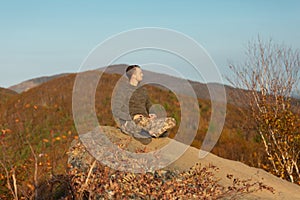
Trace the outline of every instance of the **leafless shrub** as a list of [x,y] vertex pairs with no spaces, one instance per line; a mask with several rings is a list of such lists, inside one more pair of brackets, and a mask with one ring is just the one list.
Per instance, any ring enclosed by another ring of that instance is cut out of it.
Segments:
[[298,50],[294,50],[284,45],[275,44],[272,40],[265,42],[258,37],[257,41],[249,43],[247,50],[247,59],[243,65],[229,65],[233,73],[233,77],[227,78],[234,86],[248,90],[241,99],[249,106],[250,112],[257,125],[257,130],[259,134],[270,162],[270,166],[266,166],[265,168],[278,176],[293,182],[300,182],[299,164],[300,146],[300,133],[299,104],[292,103],[296,100],[290,97],[295,90],[296,92],[299,85],[300,55]]

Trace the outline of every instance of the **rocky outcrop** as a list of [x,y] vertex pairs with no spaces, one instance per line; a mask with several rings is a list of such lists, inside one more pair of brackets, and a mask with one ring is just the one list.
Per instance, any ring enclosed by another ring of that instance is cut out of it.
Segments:
[[[117,129],[112,127],[97,127],[96,129],[84,135],[80,135],[79,140],[74,140],[70,148],[68,161],[69,167],[68,171],[73,192],[78,199],[86,198],[97,199],[118,199],[122,198],[133,199],[161,199],[163,198],[172,199],[176,198],[181,199],[229,199],[233,198],[254,199],[297,199],[297,192],[299,192],[299,186],[280,180],[273,176],[259,169],[249,167],[241,163],[220,158],[209,153],[204,159],[199,160],[199,150],[189,147],[181,157],[171,164],[160,169],[151,168],[147,163],[151,161],[153,165],[157,165],[157,160],[161,161],[159,157],[155,160],[147,159],[142,162],[131,161],[136,157],[129,157],[129,161],[126,157],[131,155],[118,152],[120,151],[129,152],[138,155],[147,155],[165,148],[173,142],[180,149],[183,144],[168,138],[153,139],[148,145],[144,145],[139,141],[129,136],[122,133]],[[138,173],[134,173],[140,166],[145,170]],[[110,142],[108,146],[104,145],[103,141]],[[172,150],[176,153],[176,148]],[[174,158],[171,156],[166,158]],[[136,167],[133,165],[141,165]]]

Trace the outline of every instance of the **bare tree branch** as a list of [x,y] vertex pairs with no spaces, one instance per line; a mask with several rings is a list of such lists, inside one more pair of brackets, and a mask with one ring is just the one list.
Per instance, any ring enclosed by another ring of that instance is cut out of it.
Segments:
[[273,169],[276,175],[289,180],[293,182],[297,180],[300,181],[299,167],[300,135],[300,121],[299,116],[300,112],[300,108],[292,109],[292,95],[293,91],[298,91],[299,83],[300,58],[299,51],[283,45],[275,44],[272,40],[264,41],[259,35],[257,41],[249,42],[246,53],[247,59],[244,64],[239,66],[233,64],[229,66],[235,76],[227,78],[234,86],[248,90],[250,92],[245,92],[244,103],[248,105],[253,117],[256,122],[258,132],[263,142],[265,150]]

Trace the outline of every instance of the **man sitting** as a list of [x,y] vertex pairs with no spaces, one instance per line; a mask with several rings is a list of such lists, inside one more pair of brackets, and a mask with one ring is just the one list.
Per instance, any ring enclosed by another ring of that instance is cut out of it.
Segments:
[[130,135],[136,138],[146,138],[153,137],[157,138],[164,134],[169,130],[173,128],[176,124],[175,119],[170,117],[165,118],[161,118],[157,117],[155,113],[149,113],[150,108],[152,105],[149,99],[146,89],[143,87],[139,87],[140,82],[143,80],[143,73],[141,68],[137,65],[131,65],[126,68],[126,73],[128,80],[118,84],[118,86],[115,90],[113,94],[112,103],[112,111],[117,124],[123,133]]

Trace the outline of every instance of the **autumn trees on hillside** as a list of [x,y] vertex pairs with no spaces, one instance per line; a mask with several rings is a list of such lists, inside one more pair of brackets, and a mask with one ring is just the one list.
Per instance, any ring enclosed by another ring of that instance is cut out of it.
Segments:
[[243,65],[237,65],[231,64],[230,67],[233,73],[233,77],[227,78],[234,86],[248,90],[241,99],[247,103],[254,119],[257,125],[257,129],[263,144],[270,163],[269,170],[278,176],[286,179],[292,182],[300,182],[300,176],[299,166],[300,160],[300,117],[299,101],[292,98],[292,93],[299,90],[299,84],[300,56],[299,51],[283,45],[275,44],[272,40],[264,41],[258,37],[257,41],[249,42],[246,53],[247,59]]

